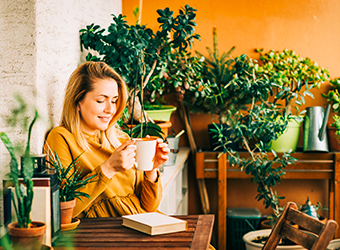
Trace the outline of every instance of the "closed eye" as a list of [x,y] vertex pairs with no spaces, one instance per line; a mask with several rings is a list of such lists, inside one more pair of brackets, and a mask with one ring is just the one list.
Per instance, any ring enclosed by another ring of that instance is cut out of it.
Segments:
[[114,104],[116,104],[118,100],[118,97],[114,97],[111,102]]

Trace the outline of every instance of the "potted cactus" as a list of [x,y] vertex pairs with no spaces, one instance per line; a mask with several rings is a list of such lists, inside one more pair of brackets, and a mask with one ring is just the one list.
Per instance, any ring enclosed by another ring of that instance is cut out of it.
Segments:
[[[42,222],[31,221],[31,217],[30,217],[33,199],[33,183],[32,178],[34,169],[30,154],[30,144],[32,129],[38,117],[37,110],[34,117],[29,126],[28,133],[28,137],[24,155],[22,158],[22,167],[21,172],[22,176],[20,176],[19,170],[19,166],[14,147],[6,133],[2,132],[0,133],[0,137],[11,157],[10,168],[10,175],[13,181],[15,189],[15,195],[11,192],[11,199],[13,203],[18,222],[11,222],[8,226],[8,233],[10,236],[12,243],[12,247],[16,250],[30,250],[41,249],[43,238],[46,232],[46,224]],[[23,178],[23,182],[19,180]]]

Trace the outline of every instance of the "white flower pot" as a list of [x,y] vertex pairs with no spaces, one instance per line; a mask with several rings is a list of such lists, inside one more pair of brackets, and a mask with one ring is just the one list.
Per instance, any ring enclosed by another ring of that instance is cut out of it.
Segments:
[[[261,250],[263,246],[263,244],[257,243],[251,241],[259,236],[269,236],[271,229],[262,229],[264,230],[260,230],[252,231],[244,235],[243,238],[244,241],[246,246],[246,250]],[[306,249],[299,245],[295,245],[293,246],[278,246],[277,249],[284,250],[298,250]]]
[[334,239],[336,240],[332,240],[329,244],[327,248],[327,250],[331,250],[338,249],[340,248],[340,239]]

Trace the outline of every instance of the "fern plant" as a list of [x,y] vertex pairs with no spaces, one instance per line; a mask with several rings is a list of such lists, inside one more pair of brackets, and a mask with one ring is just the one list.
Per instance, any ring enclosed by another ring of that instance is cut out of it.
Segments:
[[[217,115],[220,123],[230,123],[226,120],[231,105],[244,105],[243,101],[247,101],[249,99],[233,98],[240,92],[237,85],[231,81],[235,78],[236,68],[240,63],[244,63],[249,58],[241,58],[235,59],[231,57],[231,53],[235,50],[234,46],[227,52],[223,52],[220,56],[218,45],[217,31],[215,26],[213,29],[213,48],[206,47],[209,57],[205,58],[203,54],[197,51],[196,52],[203,62],[202,77],[203,81],[202,88],[198,88],[195,94],[196,98],[190,100],[194,105],[187,104],[192,107],[192,110]],[[234,99],[238,101],[238,103],[234,103]]]
[[31,218],[30,216],[32,207],[33,197],[33,183],[32,179],[34,170],[33,162],[30,156],[30,142],[32,130],[33,126],[39,116],[36,110],[35,115],[32,121],[29,126],[28,133],[28,137],[24,155],[22,159],[22,169],[21,171],[23,179],[24,184],[19,182],[19,171],[18,162],[16,158],[15,153],[14,147],[12,143],[5,132],[0,132],[0,137],[2,141],[7,149],[11,157],[10,168],[10,175],[14,184],[16,197],[12,192],[11,195],[11,199],[13,203],[19,226],[22,228],[31,228]]

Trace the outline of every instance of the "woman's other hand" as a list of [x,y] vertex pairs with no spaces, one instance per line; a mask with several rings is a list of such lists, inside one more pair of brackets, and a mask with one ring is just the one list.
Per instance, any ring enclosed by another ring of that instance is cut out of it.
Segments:
[[168,160],[168,156],[167,156],[170,151],[170,150],[167,143],[163,142],[163,140],[159,138],[158,140],[157,138],[156,150],[154,164],[153,170],[154,169],[158,168],[161,164],[163,164]]
[[155,156],[153,170],[149,171],[145,171],[146,176],[147,176],[150,181],[155,182],[157,179],[157,171],[156,171],[159,166],[164,163],[168,160],[168,156],[167,155],[170,151],[166,142],[165,144],[161,138],[158,138],[157,140]]

